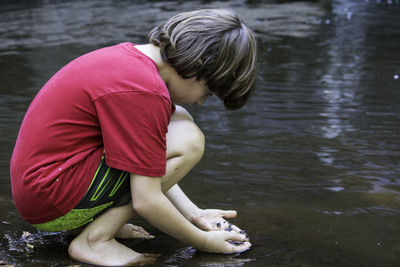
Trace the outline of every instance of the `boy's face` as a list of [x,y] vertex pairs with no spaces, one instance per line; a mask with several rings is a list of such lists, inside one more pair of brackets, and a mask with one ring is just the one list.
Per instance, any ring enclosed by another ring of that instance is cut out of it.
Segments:
[[190,105],[195,104],[202,105],[208,96],[212,95],[211,91],[209,91],[208,87],[205,81],[201,80],[202,81],[197,81],[195,77],[188,79],[184,79],[179,76],[174,78],[167,84],[170,94],[172,102],[178,104],[186,104]]

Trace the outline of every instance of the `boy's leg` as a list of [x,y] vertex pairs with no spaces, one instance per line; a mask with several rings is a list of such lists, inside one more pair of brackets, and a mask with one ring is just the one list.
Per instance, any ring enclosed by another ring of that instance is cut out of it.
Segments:
[[162,179],[162,189],[164,193],[177,183],[199,162],[203,155],[204,151],[205,139],[203,134],[196,124],[191,119],[181,119],[175,120],[173,116],[168,127],[167,140],[167,158],[166,175]]
[[71,257],[77,260],[88,263],[111,266],[117,266],[135,264],[153,263],[155,260],[155,256],[141,254],[134,251],[115,240],[115,235],[126,223],[133,215],[133,209],[131,203],[124,206],[111,208],[105,212],[88,225],[71,243],[68,250]]
[[[87,224],[79,227],[71,229],[72,227],[77,226],[89,221],[92,216],[101,211],[101,207],[110,208],[110,205],[116,207],[125,205],[131,202],[131,194],[129,178],[128,179],[129,174],[120,170],[112,168],[106,165],[104,155],[103,155],[91,184],[85,195],[72,211],[64,216],[53,221],[52,224],[53,228],[55,224],[57,229],[51,229],[53,231],[65,229],[69,229],[68,234],[75,236],[79,235],[87,226]],[[116,232],[115,237],[118,238],[136,238],[149,239],[154,238],[150,234],[141,227],[130,224],[125,224]],[[44,229],[48,231],[48,227]]]
[[[108,210],[92,222],[84,229],[82,233],[73,240],[70,245],[69,250],[71,257],[81,261],[94,264],[111,265],[126,265],[138,263],[151,263],[155,261],[155,255],[146,255],[138,253],[119,243],[115,239],[116,234],[129,220],[134,215],[132,203],[124,206],[112,208]],[[166,174],[163,178],[162,188],[164,192],[168,191],[171,187],[181,180],[200,160],[204,151],[204,136],[200,130],[190,118],[177,118],[173,116],[168,128],[167,141],[167,159]]]

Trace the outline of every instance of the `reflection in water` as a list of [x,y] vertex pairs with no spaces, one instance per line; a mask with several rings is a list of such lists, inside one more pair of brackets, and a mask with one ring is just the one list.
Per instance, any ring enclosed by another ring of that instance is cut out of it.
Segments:
[[[177,266],[185,264],[188,266],[192,265],[208,267],[212,267],[227,266],[238,267],[245,266],[245,264],[254,261],[255,259],[240,258],[240,254],[238,253],[230,255],[212,255],[205,253],[197,253],[196,250],[191,247],[186,247],[176,251],[175,253],[169,256],[165,263],[169,266]],[[196,255],[196,260],[193,259]]]
[[167,264],[174,265],[178,265],[183,263],[191,259],[195,256],[196,252],[197,251],[193,248],[191,247],[185,247],[181,249],[179,249],[176,251],[170,256],[168,258],[165,262]]
[[[333,29],[333,37],[325,49],[327,63],[322,73],[321,81],[322,85],[318,93],[321,95],[321,99],[324,103],[323,108],[319,115],[324,118],[324,124],[321,124],[320,129],[323,136],[328,139],[337,138],[355,129],[348,119],[356,107],[360,105],[356,96],[360,87],[360,80],[363,75],[363,69],[365,58],[365,51],[363,48],[365,40],[366,28],[366,18],[359,16],[352,18],[353,10],[357,9],[357,13],[365,13],[366,5],[358,5],[351,3],[342,2],[335,5],[333,9],[333,20],[338,26]],[[316,153],[322,163],[330,165],[334,164],[335,160],[335,153],[338,152],[334,147],[320,146],[321,151]],[[341,185],[342,179],[333,177],[333,184],[325,189],[335,192],[339,192],[347,189]]]
[[[206,134],[207,140],[206,154],[199,166],[181,183],[184,190],[202,207],[236,208],[240,215],[234,222],[249,233],[253,246],[251,250],[239,255],[216,255],[199,252],[167,237],[142,221],[138,221],[158,237],[153,241],[125,241],[136,250],[162,254],[156,266],[396,266],[400,252],[399,237],[400,195],[399,165],[400,159],[400,108],[398,52],[400,9],[399,1],[320,1],[316,3],[286,3],[277,5],[274,1],[151,1],[108,1],[8,1],[0,6],[0,161],[0,180],[4,186],[0,187],[0,259],[10,263],[36,263],[45,266],[65,266],[76,263],[69,259],[65,249],[70,239],[65,233],[47,234],[35,230],[20,219],[11,200],[8,165],[17,132],[27,106],[39,88],[62,66],[77,56],[102,46],[126,41],[145,42],[147,33],[153,25],[179,11],[209,7],[229,7],[241,14],[258,35],[259,73],[257,91],[247,106],[240,111],[226,112],[218,100],[212,98],[202,107],[189,107],[197,122]],[[22,235],[27,230],[31,235]]]
[[[337,137],[344,131],[354,131],[354,129],[347,119],[354,110],[353,107],[360,106],[355,97],[360,87],[360,78],[362,77],[363,67],[366,52],[363,48],[365,40],[366,28],[366,18],[359,16],[352,18],[353,10],[357,9],[357,13],[365,13],[366,5],[356,5],[352,3],[343,2],[336,5],[333,11],[336,17],[336,22],[342,27],[336,27],[333,40],[327,49],[329,57],[325,73],[321,80],[328,85],[322,91],[323,100],[327,103],[324,110],[320,115],[327,117],[327,125],[321,127],[323,134],[326,138],[333,138]],[[351,23],[347,22],[351,19]]]

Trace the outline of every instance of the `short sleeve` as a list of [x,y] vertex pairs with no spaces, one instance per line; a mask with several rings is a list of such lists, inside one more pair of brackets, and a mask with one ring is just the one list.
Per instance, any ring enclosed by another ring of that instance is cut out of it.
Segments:
[[149,92],[134,92],[124,92],[112,93],[101,97],[95,100],[96,110],[100,124],[103,139],[106,161],[108,166],[125,171],[141,175],[157,177],[165,175],[166,161],[166,135],[172,110],[171,103],[165,97]]

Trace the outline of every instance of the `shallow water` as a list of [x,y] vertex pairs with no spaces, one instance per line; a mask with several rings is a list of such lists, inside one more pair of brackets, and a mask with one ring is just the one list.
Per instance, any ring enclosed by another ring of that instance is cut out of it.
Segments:
[[273,1],[146,1],[87,1],[55,1],[2,1],[0,11],[0,181],[0,261],[21,266],[65,266],[78,263],[70,259],[66,251],[70,238],[63,233],[50,234],[38,232],[20,219],[11,199],[8,164],[20,123],[30,102],[40,87],[61,67],[75,57],[97,48],[125,41],[145,43],[147,31],[160,21],[180,11],[210,7],[228,7],[240,13],[257,34],[259,51],[259,73],[257,91],[247,106],[240,111],[226,112],[217,99],[211,99],[202,107],[188,107],[206,135],[207,143],[205,156],[197,168],[182,181],[182,187],[192,199],[202,207],[238,209],[239,215],[233,222],[245,229],[252,241],[252,249],[239,255],[216,255],[199,252],[161,233],[140,219],[133,220],[158,236],[152,241],[124,241],[136,251],[162,254],[155,266],[397,266],[400,261],[400,48],[400,3],[396,0],[322,1],[318,3],[291,3],[277,4]]

